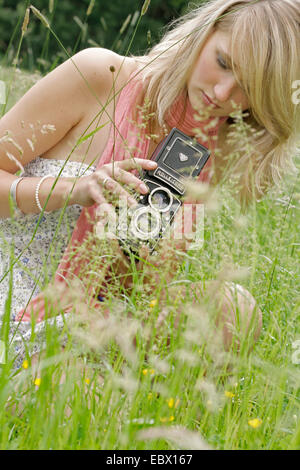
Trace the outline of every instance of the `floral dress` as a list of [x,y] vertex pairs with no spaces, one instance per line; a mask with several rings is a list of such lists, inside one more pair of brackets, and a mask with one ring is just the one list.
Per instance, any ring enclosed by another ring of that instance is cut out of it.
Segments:
[[[30,341],[32,330],[31,322],[15,322],[15,315],[26,306],[27,302],[41,291],[45,285],[53,276],[60,260],[65,250],[82,208],[78,205],[73,205],[65,208],[48,213],[44,213],[39,223],[40,214],[23,214],[18,211],[13,219],[0,219],[0,330],[2,326],[4,313],[10,310],[10,328],[9,357],[14,359],[14,367],[20,367],[25,357],[26,349],[32,354],[38,351],[43,347],[45,328],[45,321],[35,325],[35,342]],[[30,177],[41,177],[45,175],[68,177],[76,177],[90,174],[96,169],[80,162],[46,159],[39,157],[25,166],[25,171],[21,176]],[[55,322],[57,326],[62,328],[65,323],[61,315],[53,319],[47,320],[48,324]],[[7,302],[10,284],[12,288],[12,295],[10,309]]]

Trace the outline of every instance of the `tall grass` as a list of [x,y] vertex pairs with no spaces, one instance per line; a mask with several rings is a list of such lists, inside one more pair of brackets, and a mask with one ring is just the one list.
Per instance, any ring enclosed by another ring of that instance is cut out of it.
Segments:
[[[260,338],[250,353],[224,352],[223,346],[205,313],[209,311],[209,298],[196,308],[185,298],[176,299],[181,315],[181,328],[174,328],[174,301],[151,303],[157,294],[143,295],[138,291],[125,303],[123,298],[106,300],[111,315],[106,319],[96,314],[82,315],[65,332],[69,338],[61,351],[61,333],[49,327],[45,352],[38,369],[26,362],[16,375],[3,367],[1,379],[0,445],[1,449],[93,449],[166,449],[187,448],[186,432],[193,431],[196,445],[206,444],[215,449],[295,449],[300,447],[299,390],[300,373],[293,344],[299,337],[299,248],[297,228],[299,224],[299,195],[290,196],[295,182],[291,177],[280,190],[269,195],[255,207],[255,223],[252,212],[240,218],[235,202],[226,196],[217,211],[206,216],[205,245],[179,276],[185,280],[213,279],[222,273],[228,280],[233,278],[251,290],[263,312],[263,328]],[[157,332],[157,317],[163,313],[165,319]],[[239,269],[243,277],[239,280]]]
[[[158,288],[147,293],[136,275],[134,288],[131,294],[121,291],[119,280],[115,280],[105,302],[110,316],[101,315],[83,305],[78,315],[66,320],[66,326],[62,331],[53,325],[46,326],[46,347],[37,364],[28,357],[16,372],[9,361],[0,369],[0,449],[7,449],[230,449],[296,449],[300,447],[300,368],[295,343],[300,338],[299,313],[299,181],[298,174],[286,177],[280,188],[275,189],[243,215],[225,182],[220,189],[218,203],[207,206],[205,221],[205,241],[202,249],[189,255],[177,271],[171,295],[163,301]],[[210,295],[200,296],[196,305],[180,294],[179,286],[191,281],[208,281],[213,279],[223,279],[240,283],[251,291],[263,313],[263,328],[259,339],[250,352],[246,346],[239,353],[233,349],[225,351],[220,333],[212,320],[215,311]],[[8,292],[7,313],[11,297]],[[175,326],[179,314],[179,325]]]

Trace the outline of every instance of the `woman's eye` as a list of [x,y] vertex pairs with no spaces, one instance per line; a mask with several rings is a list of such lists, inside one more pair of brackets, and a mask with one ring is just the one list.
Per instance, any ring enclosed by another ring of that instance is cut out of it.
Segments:
[[229,68],[226,61],[219,55],[217,57],[217,61],[221,68],[226,70],[230,69]]

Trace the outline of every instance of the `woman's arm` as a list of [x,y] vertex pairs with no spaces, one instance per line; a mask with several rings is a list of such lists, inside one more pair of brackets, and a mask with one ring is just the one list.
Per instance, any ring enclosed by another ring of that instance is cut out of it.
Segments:
[[[64,138],[73,127],[81,121],[95,101],[105,102],[112,85],[112,74],[110,70],[112,64],[118,72],[123,58],[107,50],[98,48],[91,48],[80,52],[48,74],[33,86],[13,107],[0,121],[0,217],[6,217],[10,216],[9,197],[9,191],[17,171],[31,161],[53,147]],[[38,211],[35,201],[35,191],[38,178],[26,178],[20,182],[17,188],[17,201],[21,210],[26,213],[33,213]],[[70,179],[60,178],[49,200],[47,210],[61,209],[72,186]],[[39,194],[41,205],[45,203],[54,180],[49,178],[42,183]]]

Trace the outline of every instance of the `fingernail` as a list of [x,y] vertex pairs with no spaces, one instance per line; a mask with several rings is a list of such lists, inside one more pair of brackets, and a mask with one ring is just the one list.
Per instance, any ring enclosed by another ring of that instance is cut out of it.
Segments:
[[157,165],[157,163],[153,161],[148,161],[149,166],[153,168],[155,168]]
[[143,191],[148,192],[149,188],[143,183],[140,185],[140,189]]

